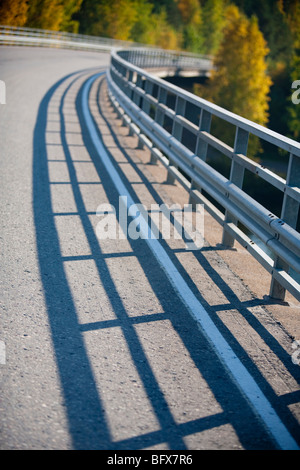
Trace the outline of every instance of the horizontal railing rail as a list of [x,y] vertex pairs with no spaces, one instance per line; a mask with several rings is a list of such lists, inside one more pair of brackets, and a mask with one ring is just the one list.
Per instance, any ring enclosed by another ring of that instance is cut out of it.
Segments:
[[55,31],[13,26],[0,25],[0,45],[36,46],[41,47],[47,47],[104,52],[111,51],[115,49],[119,49],[119,54],[127,60],[132,61],[142,67],[161,68],[167,68],[176,72],[184,70],[193,70],[200,74],[206,74],[211,69],[212,65],[210,56],[199,55],[185,52],[171,51],[156,48],[156,47],[133,42],[109,38]]
[[[163,54],[155,59],[155,54],[142,51],[121,51],[111,52],[111,63],[107,75],[109,93],[112,103],[132,132],[139,136],[139,145],[149,147],[151,154],[151,162],[161,161],[168,171],[167,182],[172,183],[176,178],[189,192],[190,201],[203,204],[208,211],[223,227],[223,246],[233,247],[235,239],[242,244],[261,264],[271,275],[270,297],[283,300],[287,289],[295,298],[300,300],[300,234],[296,229],[298,218],[300,199],[300,144],[295,141],[228,111],[167,82],[144,70],[159,65],[163,67]],[[249,136],[255,136],[290,154],[286,178],[279,176],[247,156]],[[276,188],[282,193],[282,206],[280,218],[243,190],[245,169]],[[235,144],[231,146],[218,139],[211,131],[212,118],[222,120],[225,124],[235,126]],[[231,162],[230,177],[226,178],[208,163],[207,157],[209,148],[215,149]],[[165,66],[169,66],[173,58],[166,55]],[[188,107],[193,107],[197,120],[192,117]],[[208,64],[209,58],[198,58]]]
[[118,52],[118,56],[132,63],[140,68],[147,69],[161,69],[177,71],[186,70],[194,70],[200,75],[209,73],[212,68],[212,57],[205,55],[191,53],[179,51],[171,51],[160,49],[143,48],[139,47],[140,48],[131,48],[127,50],[125,49]]
[[63,32],[22,27],[16,27],[12,26],[0,25],[0,44],[4,45],[35,46],[64,48],[80,50],[105,51],[110,51],[115,48],[131,47],[135,45],[139,47],[139,44],[129,41],[125,41],[108,38]]

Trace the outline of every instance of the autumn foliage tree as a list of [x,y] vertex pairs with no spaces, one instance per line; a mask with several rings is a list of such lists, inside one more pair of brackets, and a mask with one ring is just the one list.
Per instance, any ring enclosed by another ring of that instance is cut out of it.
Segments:
[[108,37],[121,40],[129,40],[131,30],[136,21],[136,17],[137,15],[134,0],[103,0],[99,2],[90,2],[93,6],[94,21],[92,23],[90,33],[94,35]]
[[79,9],[83,0],[31,0],[28,3],[28,8],[26,26],[42,29],[61,31],[77,32],[79,24],[72,19],[73,16]]
[[80,9],[82,0],[0,0],[0,24],[14,26],[23,26],[42,29],[61,31],[77,32],[79,24],[73,19],[73,15]]
[[[300,80],[300,0],[294,1],[290,10],[287,14],[287,18],[290,25],[291,30],[293,38],[293,44],[292,57],[289,66],[290,79],[291,85],[298,80]],[[294,103],[289,95],[288,100],[288,126],[292,137],[300,142],[300,104]],[[293,88],[290,93],[294,92]]]
[[271,80],[267,73],[266,57],[268,50],[263,36],[258,27],[256,17],[249,19],[238,10],[237,6],[230,6],[227,10],[223,39],[214,60],[214,70],[207,86],[195,86],[196,93],[222,107],[259,124],[266,125],[268,118],[268,96],[271,84]]
[[182,35],[183,41],[182,46],[183,48],[192,52],[198,52],[202,51],[203,38],[202,37],[202,14],[201,5],[198,0],[177,0],[177,7],[179,11],[181,19],[182,25]]
[[0,0],[0,24],[20,27],[25,25],[27,18],[28,4],[27,0]]
[[219,47],[223,37],[223,31],[225,24],[225,13],[227,2],[227,0],[206,0],[202,9],[202,26],[203,48],[203,52],[207,54],[215,55]]
[[223,40],[215,57],[214,64],[215,69],[212,73],[209,85],[206,90],[202,87],[203,92],[221,106],[258,123],[263,125],[267,123],[268,117],[268,95],[271,83],[270,79],[267,74],[267,65],[265,60],[268,50],[266,43],[258,27],[257,21],[254,17],[249,20],[234,6],[230,6],[227,11],[227,22],[224,32]]

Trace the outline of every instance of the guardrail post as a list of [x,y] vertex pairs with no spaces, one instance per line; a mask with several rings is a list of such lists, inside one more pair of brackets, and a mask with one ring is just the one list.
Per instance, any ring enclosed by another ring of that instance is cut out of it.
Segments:
[[[146,79],[145,88],[145,93],[151,95],[153,90],[153,84],[151,81],[147,80]],[[149,115],[150,111],[150,103],[147,99],[143,99],[142,109],[145,113]]]
[[[131,70],[129,70],[128,75],[127,81],[128,83],[132,83],[133,81],[133,71]],[[133,91],[132,91],[131,87],[128,86],[126,90],[126,93],[128,97],[132,100]]]
[[182,126],[180,123],[176,122],[176,116],[179,115],[184,116],[185,112],[186,105],[186,101],[184,99],[177,96],[176,100],[175,113],[176,115],[173,122],[172,131],[172,135],[179,141],[181,141],[182,137]]
[[[236,130],[235,140],[234,147],[234,153],[239,154],[247,155],[247,151],[249,135],[249,132],[237,127]],[[231,164],[230,181],[234,184],[242,189],[244,177],[244,172],[245,168],[236,161],[235,161],[234,156]],[[235,238],[226,231],[226,227],[224,224],[222,244],[227,247],[233,247]],[[225,213],[225,224],[229,222],[237,224],[237,220],[230,212],[226,210]]]
[[[166,104],[167,98],[167,90],[164,88],[160,87],[158,93],[158,103],[164,104]],[[164,114],[163,110],[159,107],[159,104],[158,105],[156,109],[155,120],[158,124],[162,126],[163,124],[164,118]]]
[[[184,116],[186,107],[186,101],[182,98],[178,96],[176,97],[175,114],[172,127],[172,134],[174,138],[180,142],[181,142],[182,138],[182,133],[183,131],[182,124],[178,122],[176,122],[176,116],[179,115]],[[170,171],[168,171],[166,183],[169,184],[174,184],[176,178],[175,177]]]
[[[208,144],[201,138],[201,131],[210,132],[212,116],[207,110],[201,109],[200,117],[199,122],[199,131],[197,137],[196,145],[195,150],[195,155],[204,161],[206,161],[208,148]],[[196,202],[194,198],[192,193],[193,189],[197,188],[192,179],[191,182],[189,197],[189,204],[191,204],[194,210],[196,207]],[[201,188],[200,191],[201,193]]]
[[199,130],[200,132],[198,133],[196,145],[195,154],[204,161],[206,161],[207,155],[208,145],[201,137],[201,131],[210,132],[212,115],[207,111],[203,109],[202,110],[200,115],[199,126]]
[[[140,95],[137,93],[136,92],[134,88],[133,90],[133,102],[139,106],[140,100]],[[137,79],[135,85],[137,88],[141,88],[142,86],[142,76],[139,74],[137,74]]]
[[[285,222],[289,224],[292,228],[296,228],[298,219],[299,207],[299,202],[294,199],[285,192],[283,200],[283,204],[282,208],[281,219]],[[290,186],[300,188],[300,158],[292,154],[290,154],[289,162],[286,181],[286,186]]]
[[[159,87],[157,101],[158,99],[158,104],[156,108],[155,115],[155,120],[158,124],[162,126],[164,121],[164,112],[160,109],[159,104],[159,103],[164,104],[166,104],[167,98],[167,92],[165,88],[161,87]],[[151,153],[150,164],[155,164],[157,160],[157,159],[153,153],[152,151]]]
[[[294,199],[285,192],[284,195],[282,208],[281,215],[281,219],[288,224],[293,228],[296,228],[298,219],[299,207],[299,202]],[[300,158],[290,153],[287,175],[286,182],[286,186],[300,187]],[[286,289],[273,277],[272,277],[270,289],[270,297],[276,299],[284,301],[285,297]],[[283,270],[288,272],[289,268],[288,264],[283,261],[280,257],[276,257],[274,264],[274,268]]]

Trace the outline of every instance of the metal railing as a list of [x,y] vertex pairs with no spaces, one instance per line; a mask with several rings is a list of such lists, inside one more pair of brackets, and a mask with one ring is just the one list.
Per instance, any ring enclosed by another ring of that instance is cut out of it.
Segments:
[[[270,297],[283,300],[287,289],[296,299],[300,301],[300,284],[296,277],[300,275],[300,234],[296,229],[300,200],[300,144],[288,138],[230,112],[150,74],[145,69],[151,67],[154,59],[151,55],[124,50],[120,52],[112,50],[110,68],[107,74],[109,93],[111,100],[131,132],[139,135],[139,146],[147,146],[151,152],[151,162],[161,161],[168,171],[167,182],[172,183],[176,179],[185,187],[192,202],[203,204],[206,209],[223,227],[223,246],[232,247],[235,239],[248,250],[271,275]],[[252,135],[289,153],[289,160],[286,180],[270,171],[247,156],[248,142]],[[253,197],[249,196],[243,189],[245,169],[281,191],[283,196],[281,216],[277,217]],[[235,127],[235,139],[233,148],[211,133],[212,118],[216,118]],[[228,179],[207,163],[208,147],[214,148],[230,161],[231,169]],[[190,108],[194,108],[193,116],[197,115],[197,121],[191,117]],[[163,67],[163,57],[161,56],[155,66],[159,63]],[[165,65],[171,64],[169,56]]]
[[209,56],[200,55],[185,52],[169,51],[161,49],[151,46],[133,42],[79,34],[48,30],[0,25],[0,45],[47,47],[81,50],[101,52],[109,52],[114,49],[118,49],[121,56],[127,60],[132,61],[141,67],[148,67],[160,69],[163,67],[166,71],[173,71],[176,73],[186,70],[192,70],[200,75],[205,75],[212,69],[212,62]]
[[207,74],[212,67],[211,57],[184,52],[170,51],[156,48],[156,47],[133,42],[101,37],[48,30],[0,25],[0,45],[47,47],[103,52],[109,52],[114,49],[118,49],[121,56],[141,67],[162,68],[178,72],[186,70],[193,70],[200,74]]
[[193,71],[197,73],[197,75],[208,75],[212,68],[212,57],[205,55],[191,53],[179,51],[172,51],[154,48],[144,48],[141,47],[137,48],[131,48],[127,50],[126,49],[118,51],[118,56],[140,68],[154,70],[152,69],[164,70],[173,74],[179,72],[187,70],[188,71]]
[[136,44],[134,42],[117,40],[109,38],[92,36],[48,30],[44,30],[31,28],[0,25],[0,45],[36,46],[41,47],[53,47],[79,50],[100,51],[109,51],[114,48],[131,47]]

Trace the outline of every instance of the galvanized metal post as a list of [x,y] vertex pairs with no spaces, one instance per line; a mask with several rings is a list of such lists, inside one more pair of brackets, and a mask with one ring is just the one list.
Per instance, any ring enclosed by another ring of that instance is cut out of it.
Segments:
[[[238,154],[247,155],[248,140],[249,138],[249,132],[237,127],[236,130],[235,140],[234,147],[234,153]],[[244,168],[241,164],[234,160],[234,156],[231,164],[230,181],[234,184],[242,189],[244,177]],[[223,232],[222,244],[227,247],[234,247],[234,237],[226,231],[226,227],[224,225]],[[229,222],[237,224],[237,220],[227,209],[225,212],[225,224]]]
[[[206,161],[208,148],[208,144],[202,139],[201,135],[201,131],[210,132],[212,116],[207,110],[201,109],[199,121],[199,131],[197,137],[196,145],[195,150],[195,155],[202,159],[204,161]],[[192,192],[196,187],[194,182],[192,179],[191,183],[189,195],[189,204],[192,204],[194,210],[196,206],[196,202],[193,196]],[[200,193],[202,188],[199,188]]]
[[[299,201],[297,201],[285,192],[284,194],[282,210],[281,214],[281,218],[284,222],[288,223],[291,227],[296,228],[298,219],[299,207]],[[300,190],[300,158],[290,153],[286,182],[286,186],[296,187]]]
[[[150,103],[147,99],[143,98],[142,110],[147,114],[149,115],[150,111]],[[147,80],[146,79],[145,88],[145,93],[151,95],[152,93],[153,88],[153,84],[151,81]]]
[[[164,104],[166,104],[167,98],[167,91],[164,87],[159,87],[158,92],[158,98],[157,96],[158,104],[155,113],[155,121],[161,126],[163,126],[164,120],[164,114],[163,110],[159,108],[159,103]],[[151,152],[150,162],[151,164],[155,164],[157,160],[153,152]]]
[[197,138],[195,153],[196,155],[204,161],[206,161],[207,156],[208,144],[202,139],[201,135],[201,131],[210,132],[212,115],[211,114],[211,113],[203,109],[201,111],[199,122],[199,132]]
[[[173,121],[172,130],[172,134],[175,138],[177,140],[181,143],[183,129],[181,123],[176,121],[176,116],[180,115],[184,117],[186,106],[186,101],[182,98],[178,96],[176,98],[175,112],[175,116]],[[168,171],[166,183],[169,184],[174,184],[176,178],[175,177],[170,171]]]
[[[289,195],[285,191],[284,195],[282,208],[281,215],[281,219],[288,224],[293,228],[296,228],[298,219],[299,207],[299,202],[294,199]],[[290,153],[286,182],[286,186],[288,186],[300,188],[300,158]],[[283,301],[285,299],[286,289],[273,277],[272,277],[270,289],[270,297]],[[288,264],[283,261],[280,257],[276,257],[274,264],[274,268],[283,270],[288,272],[289,268]]]
[[[134,72],[131,70],[129,70],[129,72],[127,80],[128,83],[132,83],[133,81]],[[127,95],[132,101],[133,92],[132,88],[129,86],[128,86],[127,91]]]
[[[139,106],[140,100],[140,96],[134,89],[133,92],[133,102]],[[142,84],[142,78],[141,74],[137,74],[136,86],[137,88],[141,88]]]
[[[158,124],[162,126],[163,125],[164,117],[164,113],[162,109],[158,105],[156,109],[155,120]],[[167,98],[167,90],[164,88],[160,87],[158,93],[158,103],[165,104],[166,104]]]
[[178,122],[176,122],[176,116],[178,115],[185,116],[186,102],[183,98],[177,96],[176,100],[175,113],[176,115],[174,121],[173,119],[172,134],[178,141],[181,141],[182,137],[182,130],[183,132],[182,124]]

